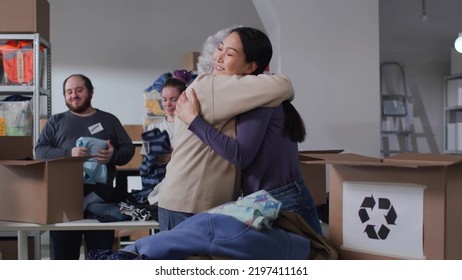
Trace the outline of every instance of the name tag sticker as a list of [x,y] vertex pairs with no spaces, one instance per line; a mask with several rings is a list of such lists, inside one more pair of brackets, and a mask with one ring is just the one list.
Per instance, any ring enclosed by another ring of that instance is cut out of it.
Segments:
[[104,129],[101,123],[98,123],[88,127],[89,130],[92,135],[104,130]]

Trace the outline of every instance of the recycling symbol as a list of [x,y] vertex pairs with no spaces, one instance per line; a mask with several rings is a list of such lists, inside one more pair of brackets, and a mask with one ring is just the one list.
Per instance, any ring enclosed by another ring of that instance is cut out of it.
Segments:
[[[360,209],[358,213],[362,224],[366,224],[365,231],[369,239],[385,240],[388,236],[390,232],[389,225],[394,225],[397,218],[397,215],[395,210],[389,199],[385,198],[378,198],[378,206],[375,210],[374,208],[376,205],[376,201],[372,195],[369,197],[365,197],[361,205]],[[370,219],[370,214],[376,213],[379,211],[381,215],[383,215],[384,219],[383,223],[379,225],[371,224],[367,223]]]

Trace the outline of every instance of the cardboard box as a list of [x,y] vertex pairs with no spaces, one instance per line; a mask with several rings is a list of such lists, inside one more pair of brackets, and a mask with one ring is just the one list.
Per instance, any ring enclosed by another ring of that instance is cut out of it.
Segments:
[[47,118],[43,118],[41,117],[39,121],[39,129],[40,133],[41,133],[46,124],[48,120]]
[[143,125],[127,124],[129,125],[123,125],[124,128],[127,133],[133,142],[134,141],[142,141],[141,136],[143,132]]
[[33,154],[31,137],[13,137],[5,136],[0,138],[0,220],[36,223],[41,224],[55,223],[83,219],[83,182],[82,178],[84,158],[71,157],[52,160],[20,160]]
[[[326,195],[328,191],[327,186],[327,180],[326,167],[323,165],[300,164],[300,166],[304,180],[311,194],[316,205],[326,204]],[[305,160],[309,160],[311,154],[335,154],[343,152],[343,150],[313,150],[309,151],[299,151],[299,159],[302,163]]]
[[189,53],[184,53],[182,56],[181,63],[181,67],[189,71],[197,71],[197,69],[198,57],[200,56],[200,52],[187,52]]
[[443,155],[410,153],[396,155],[383,160],[354,154],[326,154],[310,155],[311,159],[303,162],[303,164],[328,164],[329,168],[330,207],[329,212],[329,238],[338,250],[340,259],[432,259],[436,260],[451,259],[462,259],[462,223],[460,223],[460,213],[462,209],[462,189],[460,185],[462,181],[462,155]]
[[[18,246],[17,237],[0,237],[0,252],[1,260],[18,260]],[[35,256],[34,237],[29,236],[28,239],[28,259],[31,260],[35,260]]]
[[138,170],[141,165],[142,160],[141,149],[141,145],[142,141],[141,136],[143,132],[143,125],[124,125],[124,128],[136,146],[135,149],[135,153],[133,157],[130,161],[130,162],[122,166],[118,166],[116,167],[120,170],[127,169],[134,169]]
[[32,136],[0,136],[0,160],[8,159],[11,160],[28,160],[33,159],[33,143]]
[[135,153],[132,159],[126,164],[121,166],[117,166],[118,171],[119,170],[128,169],[138,170],[140,168],[142,161],[141,149],[141,145],[137,145],[135,148]]
[[49,2],[46,0],[0,0],[0,33],[38,33],[49,42],[50,36],[50,11]]
[[150,230],[144,230],[146,229],[141,230],[131,229],[125,229],[121,230],[115,230],[115,235],[113,247],[113,250],[117,250],[122,249],[124,244],[121,243],[128,243],[126,242],[132,243],[137,240],[143,237],[149,236],[150,234]]

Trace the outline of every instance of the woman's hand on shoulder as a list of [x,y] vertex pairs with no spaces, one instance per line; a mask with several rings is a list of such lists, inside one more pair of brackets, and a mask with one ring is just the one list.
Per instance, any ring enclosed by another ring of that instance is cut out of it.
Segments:
[[191,91],[189,97],[187,96],[186,92],[183,92],[179,98],[176,104],[175,115],[181,120],[185,123],[189,125],[199,114],[200,112],[200,104],[197,98],[197,96],[193,88],[191,88]]

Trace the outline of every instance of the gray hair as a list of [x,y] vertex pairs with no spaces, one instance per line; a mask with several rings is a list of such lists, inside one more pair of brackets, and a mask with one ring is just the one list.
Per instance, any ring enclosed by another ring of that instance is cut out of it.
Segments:
[[209,74],[213,72],[214,59],[213,56],[215,50],[219,45],[222,40],[227,36],[228,36],[231,30],[237,27],[241,27],[241,25],[237,25],[232,27],[226,28],[219,31],[214,35],[208,37],[204,43],[203,48],[201,54],[198,58],[197,68],[198,70],[198,75],[205,74]]

